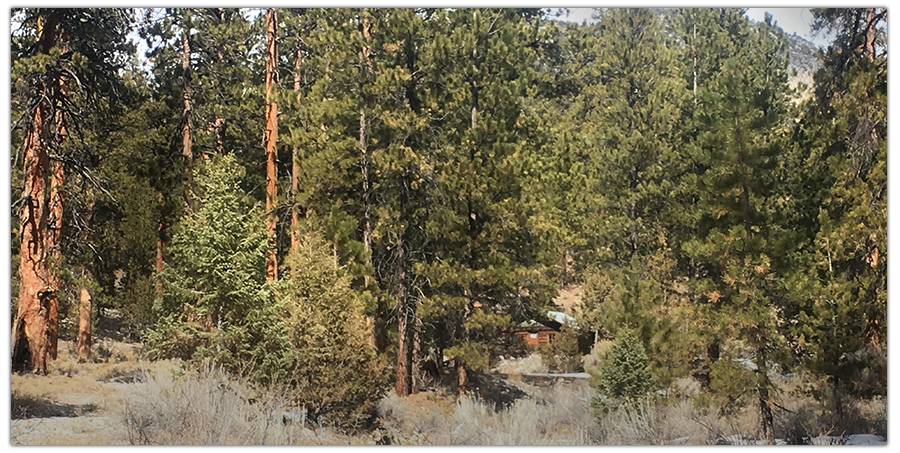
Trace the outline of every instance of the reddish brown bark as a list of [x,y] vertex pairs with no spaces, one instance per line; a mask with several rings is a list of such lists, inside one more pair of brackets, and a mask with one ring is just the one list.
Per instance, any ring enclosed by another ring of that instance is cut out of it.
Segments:
[[411,366],[411,394],[418,394],[421,388],[421,371],[419,365],[421,358],[421,335],[423,327],[421,319],[415,315],[413,329],[412,351]]
[[460,397],[464,396],[467,391],[468,382],[467,371],[466,372],[465,362],[460,359],[456,359],[456,366],[458,377],[458,396]]
[[[48,148],[50,119],[44,86],[36,86],[36,96],[41,100],[36,104],[32,113],[32,123],[26,132],[23,153],[23,205],[20,214],[20,233],[21,237],[19,274],[20,284],[16,318],[13,323],[12,340],[12,371],[24,371],[46,374],[48,361],[51,353],[49,338],[51,334],[51,308],[55,302],[56,293],[48,264],[47,237],[48,223],[47,180],[50,170]],[[40,18],[38,22],[39,52],[47,54],[55,42],[58,19],[52,14],[48,19]]]
[[398,282],[397,293],[398,340],[397,365],[397,375],[396,392],[398,396],[406,396],[410,393],[408,383],[409,377],[408,370],[409,368],[406,339],[407,333],[407,313],[406,306],[407,292],[405,251],[402,243],[398,248],[398,259],[397,278]]
[[[63,219],[63,200],[62,187],[65,175],[63,163],[54,160],[51,164],[52,170],[50,184],[48,229],[46,237],[46,250],[50,254],[52,263],[59,263],[60,257],[59,240]],[[50,286],[53,290],[53,297],[50,297],[47,329],[48,351],[50,358],[56,360],[58,353],[58,337],[59,309],[58,294],[60,286],[60,281],[51,268],[49,276]]]
[[91,305],[91,298],[90,294],[86,288],[82,288],[80,296],[79,317],[79,324],[77,344],[77,357],[79,362],[85,362],[90,360],[91,336],[91,321],[90,317]]
[[[296,198],[299,191],[299,148],[295,145],[292,149],[291,191],[291,201],[292,205],[291,212],[291,249],[297,249],[299,246],[299,208],[296,204]],[[299,107],[301,100],[301,76],[302,50],[298,44],[295,65],[293,86],[296,96],[296,100]]]
[[276,80],[277,49],[276,40],[276,26],[277,16],[274,8],[269,8],[266,13],[267,25],[267,44],[265,84],[266,94],[266,125],[264,133],[264,139],[266,146],[267,176],[266,195],[266,209],[268,218],[267,229],[270,240],[269,251],[266,261],[266,282],[277,280],[276,232],[277,218],[275,211],[277,196],[277,169],[276,165],[277,121],[277,104],[272,93],[272,87]]
[[[46,237],[46,250],[51,254],[53,263],[59,263],[61,257],[59,239],[62,231],[64,206],[63,189],[65,178],[65,167],[60,160],[51,161],[51,176],[50,183],[48,233]],[[58,295],[60,286],[59,280],[51,268],[50,275],[51,286],[54,291],[54,296],[50,300],[48,319],[48,347],[50,358],[55,360],[58,355],[58,341],[59,307]],[[56,140],[57,146],[61,147],[68,135],[65,117],[62,109],[58,108],[55,111]],[[65,54],[68,50],[68,40],[65,33],[61,31],[59,40],[60,51]],[[64,79],[60,78],[58,82],[59,91],[64,97],[68,92],[68,88]]]
[[191,50],[189,40],[190,33],[186,24],[183,24],[182,39],[183,42],[181,59],[183,72],[183,78],[182,82],[183,94],[182,133],[182,155],[184,159],[183,168],[183,197],[188,207],[193,211],[194,205],[192,197],[192,174],[191,176],[193,154],[192,153],[192,121],[191,117],[192,109],[192,96],[190,62],[190,56]]

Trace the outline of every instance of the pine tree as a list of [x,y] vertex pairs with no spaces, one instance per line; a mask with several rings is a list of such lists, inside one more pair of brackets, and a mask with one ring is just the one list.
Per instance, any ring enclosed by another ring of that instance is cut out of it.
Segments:
[[[685,342],[679,342],[671,318],[683,309],[682,302],[673,288],[679,237],[675,234],[679,226],[670,217],[677,204],[676,196],[683,172],[682,135],[677,125],[688,97],[677,63],[673,44],[667,37],[660,19],[650,9],[608,9],[600,14],[599,35],[593,43],[596,61],[589,73],[593,76],[582,90],[578,100],[586,121],[587,154],[584,169],[589,189],[585,196],[591,210],[584,221],[589,227],[582,233],[587,248],[580,255],[593,266],[588,281],[608,280],[609,288],[599,290],[607,301],[586,299],[587,308],[599,316],[589,321],[597,328],[605,328],[613,333],[620,325],[633,329],[652,351],[654,369],[664,378],[684,372],[692,351]],[[591,305],[603,305],[617,310],[598,313]],[[684,351],[678,354],[666,353],[666,349]]]
[[627,329],[622,329],[616,337],[616,339],[599,369],[600,377],[596,385],[607,397],[616,399],[620,398],[631,399],[645,395],[654,386],[654,378],[643,345],[633,332]]
[[277,241],[276,237],[277,217],[275,212],[277,200],[277,153],[276,146],[278,134],[278,105],[273,92],[273,85],[277,83],[277,66],[278,59],[276,30],[277,26],[277,14],[275,8],[269,8],[266,13],[266,21],[267,25],[265,90],[266,94],[266,126],[264,132],[264,140],[266,147],[266,173],[267,177],[266,192],[266,208],[268,219],[267,230],[270,236],[269,254],[266,263],[266,278],[268,282],[275,281],[277,277]]
[[701,308],[722,340],[739,339],[747,343],[758,370],[754,390],[757,396],[762,437],[769,443],[774,443],[774,423],[770,401],[772,385],[767,372],[783,350],[786,343],[777,326],[784,321],[779,315],[785,292],[775,282],[788,265],[788,257],[796,245],[787,225],[777,222],[778,201],[785,188],[780,182],[779,153],[784,131],[779,120],[785,109],[786,75],[782,33],[771,24],[771,16],[767,16],[767,21],[753,29],[747,24],[742,30],[740,59],[728,59],[723,64],[721,74],[709,84],[717,88],[702,93],[708,104],[723,106],[716,117],[707,117],[698,136],[700,160],[705,170],[698,174],[692,185],[698,196],[697,233],[694,239],[684,243],[683,250],[701,266],[702,277],[696,280],[698,291],[707,295]]
[[212,359],[231,370],[249,369],[257,379],[267,382],[277,381],[285,376],[289,355],[286,333],[278,318],[271,292],[266,289],[265,261],[269,243],[262,208],[240,189],[239,184],[245,174],[234,156],[225,155],[202,161],[195,169],[195,193],[197,210],[187,212],[173,235],[169,249],[171,261],[164,272],[164,298],[153,305],[157,323],[145,336],[146,355],[152,358]]
[[290,276],[279,291],[279,302],[286,314],[284,321],[292,348],[291,363],[287,377],[296,404],[306,409],[307,417],[316,423],[349,427],[357,426],[368,417],[387,388],[387,364],[378,357],[373,345],[369,344],[363,312],[363,302],[350,285],[350,276],[340,270],[332,255],[331,246],[316,231],[300,230],[301,244],[289,252],[286,263],[291,270]]
[[[789,284],[798,303],[795,316],[802,321],[789,330],[808,370],[829,378],[835,413],[844,418],[843,396],[882,394],[886,389],[884,338],[886,275],[886,190],[885,56],[876,52],[881,42],[879,23],[884,11],[861,9],[814,10],[816,29],[833,29],[836,38],[824,54],[824,66],[816,75],[816,96],[807,102],[795,130],[795,140],[805,191],[795,190],[810,218],[810,247],[798,259],[814,274],[798,271],[790,276]],[[824,389],[817,389],[817,396],[828,394]]]
[[[71,129],[79,126],[72,121],[83,110],[89,112],[99,99],[113,91],[116,83],[112,75],[121,67],[122,57],[129,49],[124,39],[124,30],[130,20],[128,10],[113,10],[25,9],[22,25],[36,42],[19,48],[20,54],[13,68],[14,93],[26,107],[17,125],[23,129],[23,192],[19,231],[21,235],[18,272],[20,277],[17,312],[13,325],[13,370],[46,373],[46,361],[56,357],[58,332],[60,283],[57,270],[53,269],[62,259],[60,240],[64,223],[65,159],[80,164],[66,148]],[[90,17],[91,25],[84,25]],[[72,87],[72,79],[79,81]],[[51,151],[54,157],[51,165]]]

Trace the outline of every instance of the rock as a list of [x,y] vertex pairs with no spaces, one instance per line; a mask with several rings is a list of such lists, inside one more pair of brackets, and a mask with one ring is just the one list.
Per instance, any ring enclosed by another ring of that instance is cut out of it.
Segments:
[[881,436],[870,434],[854,434],[846,437],[843,443],[845,445],[887,445],[886,439]]

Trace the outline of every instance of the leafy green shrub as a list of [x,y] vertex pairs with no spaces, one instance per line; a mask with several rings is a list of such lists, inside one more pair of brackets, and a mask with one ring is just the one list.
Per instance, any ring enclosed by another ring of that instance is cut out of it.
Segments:
[[647,356],[643,346],[630,330],[620,329],[606,359],[599,367],[600,377],[597,388],[609,398],[625,398],[629,399],[644,395],[652,388],[655,379],[649,365]]
[[583,371],[583,366],[582,357],[578,345],[578,336],[576,331],[567,325],[563,325],[558,334],[554,336],[553,341],[549,344],[542,346],[539,351],[541,355],[543,365],[547,367],[550,372],[570,373]]
[[271,288],[265,285],[265,257],[269,247],[262,207],[239,188],[245,172],[233,156],[224,155],[200,163],[194,174],[196,209],[187,211],[174,233],[168,250],[170,257],[162,276],[164,284],[164,298],[155,301],[153,310],[158,323],[145,334],[145,351],[150,358],[210,359],[232,371],[250,372],[257,381],[270,382],[284,377],[289,354],[284,327],[278,320]]
[[373,413],[374,405],[386,393],[388,380],[387,365],[368,341],[369,332],[363,316],[363,303],[359,296],[350,286],[350,276],[342,273],[332,253],[331,245],[315,232],[302,233],[300,246],[290,252],[286,260],[290,276],[288,280],[281,282],[278,292],[292,351],[288,385],[292,388],[293,402],[306,410],[308,418],[321,424],[345,427],[359,426]]

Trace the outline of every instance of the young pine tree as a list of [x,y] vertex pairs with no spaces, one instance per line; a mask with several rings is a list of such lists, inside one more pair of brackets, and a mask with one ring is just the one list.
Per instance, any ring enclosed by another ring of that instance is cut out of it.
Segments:
[[364,305],[358,294],[350,287],[351,276],[341,270],[333,254],[333,245],[326,241],[319,232],[300,230],[298,247],[290,251],[285,261],[290,275],[286,281],[279,282],[278,299],[291,347],[291,361],[287,381],[291,389],[295,404],[306,409],[308,417],[319,423],[343,426],[357,426],[369,416],[375,404],[386,391],[388,380],[387,366],[369,341],[369,331],[363,315]]
[[202,161],[194,171],[196,209],[188,211],[174,232],[169,250],[170,259],[164,271],[164,296],[153,305],[158,324],[145,336],[145,349],[151,358],[177,357],[184,359],[211,359],[234,371],[247,370],[262,382],[283,378],[289,358],[285,331],[277,318],[271,292],[265,288],[265,262],[268,241],[262,207],[247,196],[238,186],[245,173],[234,156],[226,155]]

